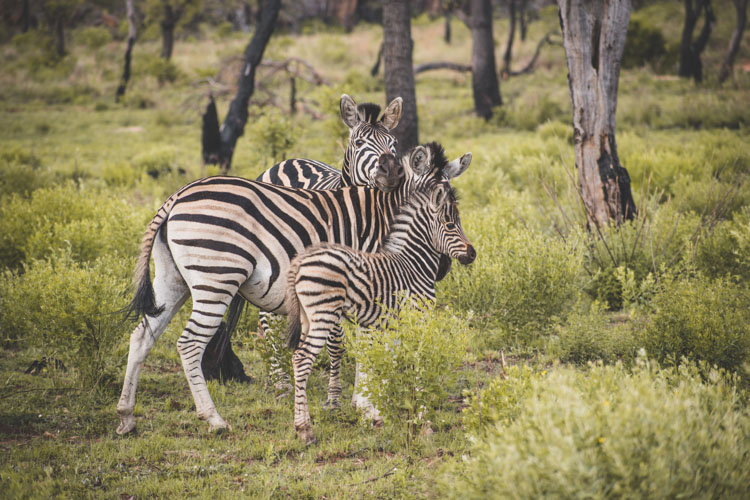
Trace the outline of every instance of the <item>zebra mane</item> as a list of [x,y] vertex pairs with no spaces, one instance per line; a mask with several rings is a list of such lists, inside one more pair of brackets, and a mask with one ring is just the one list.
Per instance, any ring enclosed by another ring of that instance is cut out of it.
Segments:
[[431,150],[432,170],[437,170],[438,178],[442,178],[443,174],[443,171],[449,162],[445,153],[444,147],[440,143],[433,141],[424,146]]
[[379,105],[372,103],[363,103],[356,106],[357,107],[358,114],[362,117],[362,121],[366,121],[372,125],[377,125],[381,109]]

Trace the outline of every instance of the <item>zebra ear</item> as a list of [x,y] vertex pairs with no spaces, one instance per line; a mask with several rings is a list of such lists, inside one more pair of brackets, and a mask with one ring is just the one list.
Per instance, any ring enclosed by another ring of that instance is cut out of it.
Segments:
[[409,164],[412,171],[415,176],[420,176],[426,174],[429,169],[429,155],[427,149],[420,145],[414,148],[409,157]]
[[351,129],[358,125],[360,118],[358,114],[356,102],[351,97],[346,94],[342,94],[340,101],[340,110],[342,121]]
[[434,210],[442,206],[446,199],[448,194],[448,190],[442,184],[438,184],[435,189],[432,193],[431,198],[431,204]]
[[381,121],[385,127],[389,130],[394,129],[398,124],[400,120],[402,113],[403,100],[401,97],[397,97],[387,106],[381,119]]
[[452,161],[444,168],[443,173],[445,177],[449,179],[454,178],[462,174],[467,169],[471,162],[472,158],[472,154],[470,151],[463,155],[463,156]]

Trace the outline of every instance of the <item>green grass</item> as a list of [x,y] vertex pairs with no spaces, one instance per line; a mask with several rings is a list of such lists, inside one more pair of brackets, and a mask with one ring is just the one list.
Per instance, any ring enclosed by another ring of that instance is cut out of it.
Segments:
[[[14,300],[0,311],[0,484],[5,498],[170,497],[348,498],[443,497],[452,489],[435,478],[465,470],[468,490],[483,485],[482,466],[502,462],[489,448],[518,449],[533,463],[550,445],[565,444],[566,488],[581,486],[575,457],[588,450],[565,440],[565,428],[601,416],[596,400],[605,382],[625,396],[605,422],[629,429],[626,415],[660,415],[658,405],[638,407],[639,390],[657,403],[663,396],[658,381],[673,375],[633,370],[640,347],[657,344],[661,360],[679,362],[679,354],[721,363],[720,335],[699,338],[713,349],[677,349],[698,334],[687,328],[660,328],[675,316],[685,324],[729,324],[733,338],[748,339],[747,327],[729,313],[713,319],[710,308],[695,316],[690,297],[714,290],[741,290],[746,297],[750,242],[750,74],[743,69],[750,57],[750,35],[745,33],[733,80],[720,88],[715,80],[733,25],[733,16],[721,14],[704,58],[705,82],[701,87],[674,77],[676,60],[621,72],[617,121],[618,155],[630,174],[640,220],[598,242],[584,231],[575,180],[570,104],[563,48],[545,46],[534,73],[500,82],[504,103],[488,123],[474,116],[470,75],[446,71],[426,72],[416,77],[421,141],[441,141],[451,159],[472,151],[470,171],[456,180],[464,229],[480,253],[474,266],[454,270],[438,287],[438,305],[467,323],[469,343],[455,381],[436,410],[430,432],[420,433],[408,447],[390,428],[372,429],[348,403],[353,389],[353,359],[344,359],[342,409],[334,415],[323,409],[328,374],[319,362],[308,389],[317,444],[305,448],[294,435],[291,399],[275,400],[261,343],[253,337],[258,313],[252,309],[242,318],[234,346],[254,384],[208,385],[218,409],[234,430],[216,437],[197,417],[174,344],[189,314],[184,307],[147,359],[141,375],[136,412],[138,435],[118,437],[116,407],[126,363],[129,324],[102,330],[106,353],[87,345],[86,327],[106,309],[126,306],[127,271],[148,218],[169,194],[191,180],[219,172],[200,163],[200,120],[210,75],[229,88],[228,94],[215,89],[221,118],[228,107],[235,74],[218,68],[242,52],[248,37],[204,26],[192,41],[177,40],[174,56],[176,81],[160,84],[152,65],[160,40],[140,38],[135,46],[133,79],[123,103],[113,103],[125,44],[89,30],[73,34],[69,57],[53,64],[35,43],[37,35],[0,45],[0,254],[0,302]],[[235,152],[232,174],[252,178],[285,157],[310,157],[340,166],[343,140],[337,105],[340,94],[384,104],[383,78],[368,75],[383,34],[379,26],[359,25],[352,32],[276,33],[266,52],[268,60],[297,56],[309,61],[332,85],[314,88],[300,81],[298,91],[324,119],[250,106],[250,120]],[[470,58],[470,32],[454,19],[452,45],[442,42],[442,21],[421,17],[413,22],[414,63],[442,60],[465,62]],[[736,365],[735,389],[708,377],[691,376],[691,395],[667,394],[672,402],[689,406],[703,389],[718,401],[732,390],[731,412],[746,425],[749,369]],[[681,2],[656,2],[634,14],[661,29],[671,54],[681,34]],[[542,35],[560,26],[553,6],[530,24],[526,42],[516,42],[513,69],[526,64]],[[493,405],[486,414],[503,421],[496,441],[480,448],[469,434],[483,422],[479,394]],[[534,491],[535,477],[549,478],[549,469],[508,468],[520,491]],[[22,373],[44,355],[62,360],[68,371],[52,367],[35,376]],[[717,456],[742,449],[707,429],[705,442],[716,443]],[[101,353],[102,377],[92,381],[91,366],[80,359],[93,352]],[[553,420],[556,387],[566,389],[565,413]],[[504,47],[507,19],[494,23],[499,55]],[[92,269],[114,262],[107,277],[91,281]],[[680,441],[675,438],[663,458],[673,464]],[[272,85],[286,103],[289,83],[279,80]],[[717,12],[734,12],[728,0],[715,5]],[[589,361],[622,365],[593,369],[584,365]],[[82,297],[87,288],[96,286],[98,297]],[[624,453],[624,470],[636,461]],[[630,450],[627,440],[619,440],[617,449]],[[503,431],[518,433],[503,444]],[[745,348],[732,359],[749,359]]]

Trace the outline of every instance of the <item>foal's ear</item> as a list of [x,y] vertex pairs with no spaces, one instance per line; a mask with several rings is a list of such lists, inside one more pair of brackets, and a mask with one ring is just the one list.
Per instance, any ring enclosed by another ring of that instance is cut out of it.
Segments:
[[452,161],[444,168],[443,172],[446,178],[450,179],[456,177],[460,175],[465,171],[466,171],[470,164],[472,159],[472,154],[470,151],[463,155],[463,156]]
[[432,192],[430,201],[433,209],[436,209],[442,206],[445,202],[448,196],[449,192],[447,188],[443,184],[438,184],[433,192]]
[[420,145],[414,148],[410,154],[409,159],[409,165],[414,175],[419,176],[426,174],[429,170],[429,166],[430,162],[429,157],[429,153],[426,148]]
[[342,94],[340,101],[340,110],[342,121],[352,130],[361,120],[358,114],[356,102],[351,97],[346,94]]
[[391,130],[395,128],[398,124],[400,120],[402,114],[403,100],[401,97],[397,97],[389,104],[385,110],[381,120],[386,129]]

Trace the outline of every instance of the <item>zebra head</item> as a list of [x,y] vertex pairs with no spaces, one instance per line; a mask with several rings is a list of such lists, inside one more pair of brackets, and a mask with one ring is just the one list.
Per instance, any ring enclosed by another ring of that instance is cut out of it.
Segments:
[[447,180],[443,179],[435,183],[429,198],[428,211],[434,248],[441,254],[457,259],[463,265],[471,264],[476,259],[476,252],[463,231],[459,215],[456,193]]
[[472,153],[468,152],[460,157],[449,162],[446,157],[443,147],[437,141],[417,146],[402,157],[402,167],[406,178],[411,179],[428,178],[436,175],[444,179],[449,180],[459,176],[466,171],[472,160]]
[[340,102],[341,118],[351,132],[342,170],[342,185],[347,186],[359,185],[374,187],[386,192],[392,191],[398,186],[403,175],[400,164],[395,156],[397,140],[389,131],[397,126],[402,113],[402,100],[399,96],[389,104],[379,120],[380,108],[377,104],[366,103],[357,105],[352,98],[344,93]]

